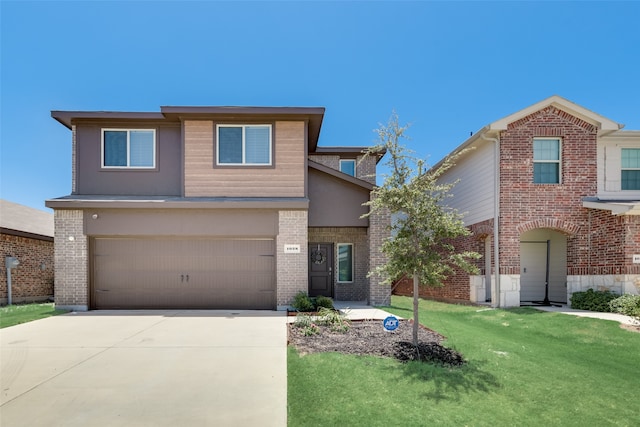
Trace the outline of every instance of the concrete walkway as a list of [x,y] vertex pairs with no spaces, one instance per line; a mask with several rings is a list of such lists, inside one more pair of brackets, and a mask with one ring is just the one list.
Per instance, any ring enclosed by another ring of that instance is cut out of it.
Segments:
[[253,311],[96,311],[57,316],[7,328],[0,329],[1,367],[0,425],[5,426],[171,426],[189,426],[234,425],[287,426],[286,316],[284,312]]
[[606,313],[572,309],[568,306],[564,305],[560,307],[554,306],[532,306],[533,308],[544,311],[550,312],[554,312],[577,316],[608,320],[616,321],[622,324],[635,325],[639,324],[634,318],[620,314],[614,313]]

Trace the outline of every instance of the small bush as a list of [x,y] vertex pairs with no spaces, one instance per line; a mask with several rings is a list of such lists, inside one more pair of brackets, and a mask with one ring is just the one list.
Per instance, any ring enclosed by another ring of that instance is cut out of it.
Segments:
[[350,326],[350,321],[342,314],[332,309],[321,307],[319,310],[318,315],[319,317],[318,322],[324,325],[329,326],[332,331],[339,332],[345,332],[349,330]]
[[320,331],[312,316],[303,313],[299,313],[296,317],[296,320],[293,325],[298,328],[301,328],[304,336],[309,336],[318,334]]
[[298,311],[303,312],[307,312],[314,311],[315,307],[310,297],[302,291],[301,291],[295,295],[294,300],[291,306]]
[[611,312],[610,302],[620,296],[610,291],[594,291],[592,288],[584,292],[577,292],[572,294],[571,301],[571,308],[600,312]]
[[333,303],[331,299],[325,296],[317,296],[315,302],[315,306],[319,309],[322,307],[333,310],[334,308]]
[[625,294],[613,300],[609,303],[611,311],[633,317],[640,320],[640,295]]

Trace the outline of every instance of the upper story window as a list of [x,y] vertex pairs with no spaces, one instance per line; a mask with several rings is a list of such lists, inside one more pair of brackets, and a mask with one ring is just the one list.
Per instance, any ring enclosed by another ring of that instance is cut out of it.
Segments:
[[252,165],[267,166],[272,164],[272,145],[271,136],[272,134],[271,125],[217,125],[217,131],[216,164],[221,165]]
[[151,129],[102,129],[102,168],[155,168],[155,157],[156,143],[155,130]]
[[356,168],[356,161],[353,159],[342,159],[339,161],[340,165],[340,171],[346,174],[353,176],[355,176]]
[[561,141],[557,138],[535,138],[533,142],[533,151],[534,157],[533,161],[534,171],[534,183],[549,184],[556,184],[560,183],[561,165],[560,159]]
[[634,148],[621,148],[621,190],[640,190],[640,149]]

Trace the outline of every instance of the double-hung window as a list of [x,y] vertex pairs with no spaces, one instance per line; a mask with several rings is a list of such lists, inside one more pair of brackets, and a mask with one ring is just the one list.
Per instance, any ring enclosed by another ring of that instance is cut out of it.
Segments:
[[541,184],[559,184],[561,173],[561,141],[557,138],[535,138],[533,141],[533,182]]
[[338,259],[338,282],[354,282],[353,274],[354,270],[353,244],[349,243],[340,243],[337,245]]
[[272,129],[271,125],[217,125],[216,164],[221,165],[262,166],[268,166],[272,164],[272,143],[271,139]]
[[640,190],[640,149],[634,148],[621,148],[621,190]]
[[156,148],[156,143],[155,130],[151,129],[102,129],[102,168],[155,168]]
[[339,161],[340,171],[344,173],[355,177],[356,171],[356,161],[353,159],[342,159]]

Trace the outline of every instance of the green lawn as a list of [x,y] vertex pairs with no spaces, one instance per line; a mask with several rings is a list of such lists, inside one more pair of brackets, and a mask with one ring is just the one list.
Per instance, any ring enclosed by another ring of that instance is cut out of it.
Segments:
[[[614,322],[543,312],[528,308],[494,310],[421,301],[421,323],[448,337],[445,344],[461,352],[469,362],[464,368],[445,368],[417,363],[401,364],[392,360],[327,353],[300,357],[292,347],[288,350],[288,417],[290,426],[440,426],[640,426],[640,334],[623,330]],[[411,298],[393,297],[392,306],[384,309],[405,318],[411,317]]]
[[60,314],[66,313],[66,310],[56,310],[53,303],[44,303],[40,304],[33,304],[15,305],[0,307],[0,328],[3,328],[19,324]]

